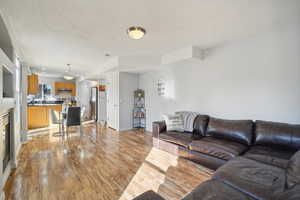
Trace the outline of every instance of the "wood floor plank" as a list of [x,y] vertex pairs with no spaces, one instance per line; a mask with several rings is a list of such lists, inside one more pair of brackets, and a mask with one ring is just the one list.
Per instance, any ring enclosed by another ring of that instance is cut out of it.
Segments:
[[81,134],[77,128],[71,129],[70,136],[64,139],[53,130],[45,131],[33,136],[27,143],[23,145],[19,157],[19,163],[18,167],[10,176],[5,186],[6,200],[64,200],[84,199],[94,200],[129,200],[142,193],[151,189],[157,192],[167,199],[180,199],[194,188],[200,183],[210,178],[213,172],[198,165],[155,148],[152,145],[152,138],[150,133],[142,133],[135,131],[126,131],[118,132],[93,124],[87,124],[83,126]]

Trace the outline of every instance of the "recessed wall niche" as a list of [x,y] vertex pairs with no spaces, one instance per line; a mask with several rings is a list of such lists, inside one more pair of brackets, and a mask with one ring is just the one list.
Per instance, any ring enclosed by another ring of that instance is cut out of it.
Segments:
[[14,96],[13,75],[5,66],[2,66],[3,73],[2,74],[3,77],[2,78],[3,84],[2,82],[3,86],[3,98],[13,98]]

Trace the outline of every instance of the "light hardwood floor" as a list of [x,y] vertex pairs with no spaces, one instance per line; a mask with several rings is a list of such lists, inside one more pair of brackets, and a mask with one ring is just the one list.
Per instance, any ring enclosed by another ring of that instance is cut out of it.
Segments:
[[47,131],[33,137],[22,147],[19,158],[19,165],[9,178],[5,186],[6,199],[25,200],[46,200],[50,199],[75,200],[79,199],[90,200],[128,200],[146,191],[151,189],[157,192],[166,199],[179,199],[189,192],[199,184],[211,177],[211,171],[204,168],[189,161],[179,159],[175,156],[160,150],[152,147],[152,139],[150,133],[143,133],[132,131],[117,132],[104,128],[94,124],[88,124],[83,126],[83,130],[80,135],[79,129],[72,129],[69,138],[63,139],[55,134],[53,130]]

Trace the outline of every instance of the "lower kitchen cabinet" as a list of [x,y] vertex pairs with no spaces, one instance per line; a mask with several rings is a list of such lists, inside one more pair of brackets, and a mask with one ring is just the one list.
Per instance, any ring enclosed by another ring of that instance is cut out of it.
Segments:
[[28,116],[28,129],[33,129],[47,127],[51,124],[50,123],[49,110],[52,109],[57,111],[61,111],[62,106],[60,105],[47,105],[45,106],[28,106],[27,114]]

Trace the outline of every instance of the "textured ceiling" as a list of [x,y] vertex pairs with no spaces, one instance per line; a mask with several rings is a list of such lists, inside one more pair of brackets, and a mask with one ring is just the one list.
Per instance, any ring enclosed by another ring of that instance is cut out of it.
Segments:
[[[236,40],[244,39],[250,36],[274,29],[280,28],[288,24],[300,23],[300,0],[183,0],[131,0],[127,1],[121,0],[29,0],[0,0],[0,7],[10,21],[19,48],[24,56],[23,60],[32,66],[55,70],[65,70],[67,62],[72,64],[72,70],[82,74],[92,74],[104,67],[103,63],[107,61],[106,53],[116,56],[159,56],[180,48],[191,45],[195,45],[204,48],[213,47]],[[139,25],[145,28],[147,32],[146,36],[140,40],[130,40],[126,34],[126,29],[133,25]]]

